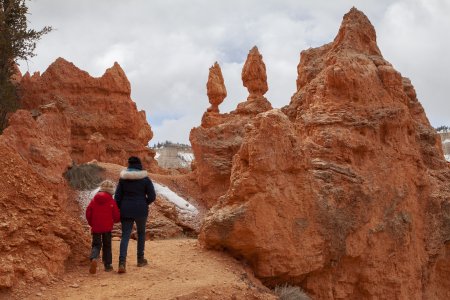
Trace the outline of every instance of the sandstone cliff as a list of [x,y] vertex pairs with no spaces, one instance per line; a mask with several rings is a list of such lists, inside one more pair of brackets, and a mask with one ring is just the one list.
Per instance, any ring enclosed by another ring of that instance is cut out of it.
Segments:
[[0,298],[8,288],[20,287],[37,282],[48,283],[58,274],[63,273],[68,260],[82,261],[89,249],[87,242],[89,238],[83,230],[80,221],[73,216],[67,194],[69,189],[61,175],[71,163],[70,152],[70,124],[54,105],[42,108],[42,115],[35,120],[28,111],[20,110],[11,116],[8,127],[0,137],[0,168],[2,172],[0,183],[0,264]]
[[[244,84],[248,89],[250,94],[247,101],[240,103],[236,109],[229,113],[221,114],[215,109],[209,109],[203,114],[201,126],[192,129],[190,133],[190,140],[195,157],[194,168],[194,172],[198,183],[202,191],[202,199],[197,199],[204,202],[208,208],[215,204],[220,196],[224,195],[230,184],[231,162],[234,154],[238,151],[241,146],[245,125],[258,114],[273,108],[268,100],[263,96],[267,89],[267,80],[265,66],[261,56],[255,46],[249,53],[248,57],[242,72],[242,79]],[[219,87],[223,85],[223,89],[217,89],[222,91],[226,89],[219,77],[217,84]],[[208,86],[208,95],[210,98],[210,103],[220,103],[213,100]],[[226,93],[221,92],[221,96],[225,97]],[[218,71],[221,68],[217,64]]]
[[[345,16],[335,40],[321,47],[302,51],[298,69],[297,90],[289,105],[280,110],[269,110],[254,117],[238,135],[224,122],[214,136],[211,130],[200,129],[218,139],[226,133],[226,140],[238,139],[236,156],[223,157],[221,165],[232,166],[231,173],[219,173],[217,168],[209,167],[208,178],[223,174],[223,182],[230,183],[226,194],[207,216],[199,238],[207,247],[224,249],[248,261],[258,277],[270,285],[288,282],[301,285],[316,299],[446,299],[450,292],[450,285],[445,278],[450,270],[450,247],[446,243],[450,238],[450,170],[445,162],[439,138],[429,122],[410,82],[384,60],[377,46],[375,30],[365,15],[353,7]],[[210,154],[220,151],[200,151],[190,134],[194,151]]]
[[130,84],[122,68],[116,63],[99,78],[94,78],[71,63],[59,57],[42,75],[36,73],[31,77],[27,72],[23,77],[20,84],[21,103],[24,108],[38,113],[39,107],[50,103],[56,103],[64,115],[69,119],[71,126],[71,157],[77,163],[81,163],[96,159],[100,161],[122,164],[126,164],[128,156],[135,155],[141,157],[147,168],[156,169],[157,165],[154,159],[154,152],[146,147],[153,134],[147,121],[144,111],[137,111],[136,105],[130,98],[131,89]]

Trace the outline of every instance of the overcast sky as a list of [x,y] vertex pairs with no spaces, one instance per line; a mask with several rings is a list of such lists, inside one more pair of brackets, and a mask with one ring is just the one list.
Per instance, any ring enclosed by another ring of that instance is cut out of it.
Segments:
[[248,94],[241,81],[241,70],[248,52],[254,45],[258,46],[266,65],[269,89],[266,96],[275,108],[288,104],[296,88],[297,67],[301,50],[322,45],[333,40],[339,28],[343,16],[353,5],[367,15],[376,29],[379,47],[384,57],[404,76],[410,78],[429,119],[433,126],[450,125],[450,104],[447,89],[450,85],[450,1],[446,0],[229,0],[127,0],[34,0],[28,2],[30,13],[29,19],[31,28],[39,29],[45,25],[51,25],[56,29],[44,37],[38,44],[35,57],[20,66],[21,71],[44,71],[57,57],[62,57],[96,77],[101,75],[116,61],[121,65],[131,82],[132,98],[140,109],[145,110],[154,134],[151,144],[166,140],[188,143],[190,129],[199,125],[203,113],[209,105],[206,93],[206,85],[209,67],[217,60],[221,66],[228,95],[220,107],[221,112],[227,112],[234,109],[238,103],[244,101]]

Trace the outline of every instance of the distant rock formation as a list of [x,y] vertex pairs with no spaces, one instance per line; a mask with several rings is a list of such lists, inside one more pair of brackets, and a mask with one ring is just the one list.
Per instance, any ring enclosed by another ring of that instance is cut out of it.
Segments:
[[209,75],[207,83],[207,95],[212,106],[206,111],[211,112],[219,113],[218,105],[220,105],[223,101],[227,95],[226,89],[220,66],[216,61],[215,63],[209,70]]
[[450,162],[450,132],[441,132],[443,133],[439,133],[441,138],[443,150],[445,157],[448,162]]
[[156,153],[155,159],[158,161],[158,165],[166,169],[176,169],[178,170],[185,169],[186,174],[191,168],[191,164],[193,157],[192,149],[189,145],[173,144],[168,144],[154,149]]
[[89,237],[83,229],[79,219],[74,217],[70,210],[73,205],[68,200],[67,192],[69,188],[61,175],[71,163],[70,152],[70,124],[65,116],[59,112],[53,104],[42,109],[42,115],[34,119],[29,111],[20,110],[13,114],[9,121],[9,125],[0,137],[0,167],[1,173],[0,192],[0,285],[1,295],[5,296],[4,292],[19,286],[23,288],[26,284],[40,282],[47,285],[57,274],[63,273],[70,259],[79,263],[84,260],[89,250]]
[[202,191],[203,202],[209,207],[213,206],[217,202],[219,197],[224,195],[229,186],[232,162],[233,157],[237,152],[241,146],[246,124],[259,113],[272,109],[271,103],[262,95],[268,90],[260,87],[267,86],[267,82],[263,82],[265,75],[265,69],[262,57],[255,46],[250,52],[246,61],[243,73],[243,83],[248,85],[250,94],[249,100],[238,104],[237,110],[224,114],[220,114],[209,109],[204,113],[200,127],[193,128],[190,133],[190,140],[194,154],[195,160],[193,165],[195,175]]
[[14,64],[13,67],[13,73],[11,77],[11,81],[16,84],[20,83],[20,82],[22,78],[22,74],[20,70],[16,64]]
[[338,34],[332,43],[302,52],[298,68],[297,91],[286,107],[255,114],[235,126],[243,118],[232,114],[219,126],[193,129],[191,139],[198,165],[202,168],[198,175],[205,188],[216,184],[220,175],[225,186],[229,186],[226,193],[210,211],[204,222],[199,240],[208,247],[225,249],[237,257],[245,259],[265,284],[274,285],[287,282],[300,285],[315,299],[446,299],[450,291],[450,285],[447,275],[450,269],[450,171],[444,159],[440,140],[429,122],[409,80],[403,77],[382,56],[377,46],[375,30],[365,15],[353,7],[344,17]]
[[140,156],[147,168],[158,168],[153,158],[155,153],[146,147],[153,135],[144,111],[137,111],[136,105],[130,98],[131,89],[130,84],[122,68],[116,63],[99,78],[93,78],[86,72],[79,69],[73,64],[59,57],[42,75],[36,73],[31,77],[28,72],[23,76],[20,86],[20,100],[23,108],[38,112],[40,106],[55,102],[62,112],[68,119],[71,125],[71,157],[77,163],[82,163],[95,159],[125,165],[128,157],[134,155]]

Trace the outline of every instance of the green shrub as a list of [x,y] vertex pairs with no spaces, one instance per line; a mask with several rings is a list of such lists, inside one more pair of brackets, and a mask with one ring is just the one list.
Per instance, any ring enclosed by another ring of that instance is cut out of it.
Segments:
[[286,283],[285,285],[277,286],[274,291],[277,296],[278,296],[280,300],[311,300],[311,299],[300,287],[296,286],[288,286]]
[[75,189],[80,190],[88,190],[96,188],[103,180],[103,173],[105,169],[95,164],[82,164],[80,165],[75,165],[68,169],[64,175],[69,184]]

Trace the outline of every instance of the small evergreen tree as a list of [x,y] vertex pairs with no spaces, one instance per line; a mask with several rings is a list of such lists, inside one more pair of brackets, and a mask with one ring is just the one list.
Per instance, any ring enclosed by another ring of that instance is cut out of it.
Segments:
[[14,64],[19,60],[26,60],[31,57],[35,56],[34,51],[36,46],[36,42],[45,34],[50,32],[52,28],[47,26],[39,31],[27,28],[27,19],[28,9],[25,3],[27,0],[0,0],[0,135],[7,124],[7,118],[10,113],[15,111],[19,106],[15,86],[11,81],[11,77],[14,72]]

